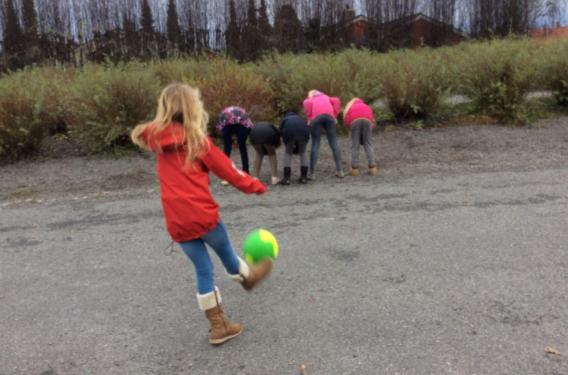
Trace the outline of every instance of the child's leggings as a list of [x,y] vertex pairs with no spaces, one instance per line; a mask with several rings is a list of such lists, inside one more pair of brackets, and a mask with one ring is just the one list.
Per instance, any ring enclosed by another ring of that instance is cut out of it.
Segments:
[[255,177],[259,178],[263,159],[266,154],[269,159],[271,171],[271,176],[275,177],[278,175],[277,164],[276,147],[271,145],[253,145],[256,152],[253,168],[253,172]]
[[[285,150],[284,157],[284,167],[291,167],[293,154],[286,151]],[[300,162],[302,167],[307,167],[308,165],[308,158],[307,153],[304,149],[304,152],[300,153]]]
[[354,121],[351,127],[352,153],[352,160],[351,165],[355,168],[359,168],[359,156],[360,146],[362,145],[366,153],[368,164],[368,166],[374,166],[375,164],[374,150],[372,142],[372,124],[368,120],[362,119]]
[[285,141],[284,167],[291,167],[293,154],[300,154],[301,167],[308,167],[307,145],[310,140],[303,136],[296,136],[298,137],[293,137]]
[[224,223],[221,221],[218,226],[201,237],[201,238],[190,241],[180,243],[184,252],[193,263],[197,276],[197,285],[198,293],[202,295],[215,291],[213,265],[206,248],[206,244],[210,246],[219,257],[225,268],[230,275],[237,275],[239,272],[239,260],[232,247]]

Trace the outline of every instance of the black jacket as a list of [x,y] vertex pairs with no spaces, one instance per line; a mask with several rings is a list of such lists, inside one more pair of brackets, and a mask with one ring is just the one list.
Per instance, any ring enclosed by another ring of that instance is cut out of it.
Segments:
[[280,128],[280,133],[281,131],[283,141],[286,143],[299,138],[304,138],[309,141],[310,135],[310,129],[307,124],[305,120],[294,112],[288,112],[285,116],[281,123]]
[[256,145],[271,145],[276,147],[280,147],[280,134],[277,128],[273,124],[266,122],[257,122],[251,130],[250,135],[250,140],[251,144]]

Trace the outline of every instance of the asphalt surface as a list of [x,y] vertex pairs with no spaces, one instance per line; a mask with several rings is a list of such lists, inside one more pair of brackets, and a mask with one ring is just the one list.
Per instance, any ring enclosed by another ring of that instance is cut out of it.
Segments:
[[[307,186],[275,187],[265,197],[249,197],[215,184],[215,193],[236,249],[250,229],[266,226],[278,237],[281,249],[272,277],[251,294],[227,278],[219,262],[215,259],[217,281],[229,316],[245,325],[243,335],[219,348],[207,344],[207,321],[197,308],[192,265],[179,250],[170,256],[163,255],[169,239],[165,232],[158,194],[154,191],[137,194],[4,205],[0,212],[0,374],[299,374],[301,365],[305,366],[304,374],[568,374],[568,167],[533,170],[518,168],[458,173],[447,172],[401,177],[385,176],[319,180]],[[545,354],[546,345],[558,350],[562,355]]]

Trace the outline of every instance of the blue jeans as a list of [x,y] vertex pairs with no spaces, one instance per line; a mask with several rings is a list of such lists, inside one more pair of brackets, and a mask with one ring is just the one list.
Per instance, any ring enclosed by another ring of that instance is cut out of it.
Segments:
[[218,226],[201,237],[201,238],[190,241],[180,243],[181,248],[194,265],[197,276],[197,288],[199,294],[206,294],[214,291],[215,286],[212,262],[207,251],[206,244],[212,248],[220,259],[229,274],[234,275],[239,274],[239,260],[233,249],[224,223],[221,221]]
[[310,123],[312,139],[312,144],[310,162],[310,170],[312,174],[315,172],[315,168],[317,164],[321,139],[321,128],[325,129],[327,138],[329,145],[332,150],[337,172],[342,171],[341,160],[341,152],[337,140],[337,121],[332,117],[328,115],[321,115],[317,117]]

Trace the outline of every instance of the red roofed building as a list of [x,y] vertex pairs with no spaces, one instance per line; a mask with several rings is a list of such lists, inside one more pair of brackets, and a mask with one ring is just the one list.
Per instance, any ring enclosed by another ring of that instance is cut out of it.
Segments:
[[357,16],[347,23],[350,29],[351,43],[360,46],[365,45],[367,42],[369,34],[369,29],[370,25],[369,21],[366,17],[362,16]]
[[568,38],[568,27],[558,26],[554,28],[546,28],[536,29],[531,31],[530,35],[535,38],[547,40],[554,40],[560,38]]
[[383,35],[381,48],[386,50],[394,48],[417,48],[425,46],[436,47],[444,45],[449,45],[456,44],[468,38],[468,35],[449,24],[445,23],[421,13],[413,15],[388,22],[381,25]]
[[435,47],[445,45],[449,45],[458,43],[468,38],[467,34],[449,24],[444,23],[421,13],[408,16],[378,25],[363,15],[347,17],[343,17],[346,19],[340,28],[340,35],[343,35],[343,42],[348,45],[363,46],[368,46],[385,50],[396,48],[417,48],[425,46]]

